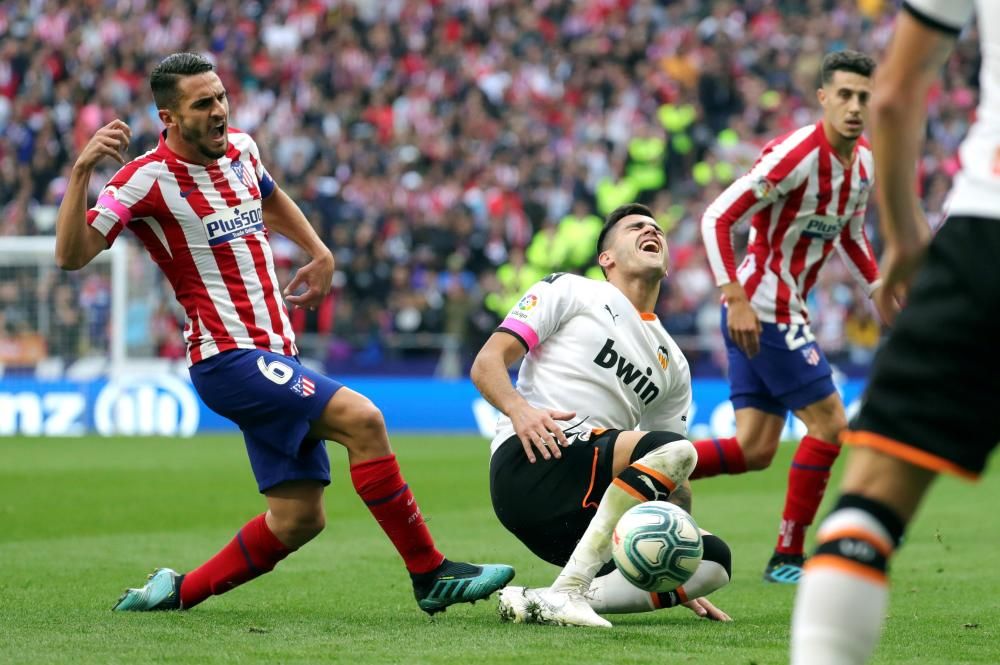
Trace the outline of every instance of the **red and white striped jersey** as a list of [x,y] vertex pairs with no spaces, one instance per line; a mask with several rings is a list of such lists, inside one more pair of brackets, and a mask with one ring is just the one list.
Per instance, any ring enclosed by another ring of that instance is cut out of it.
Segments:
[[205,166],[185,162],[168,148],[162,134],[157,147],[122,167],[103,191],[87,216],[88,223],[106,237],[109,247],[124,228],[129,228],[141,241],[170,282],[187,318],[184,334],[189,365],[230,349],[263,349],[286,355],[297,355],[292,328],[281,295],[262,213],[261,201],[273,192],[275,184],[261,162],[258,147],[248,134],[230,128],[227,155]]
[[[864,229],[864,216],[874,173],[873,153],[864,138],[858,140],[850,166],[845,167],[833,151],[819,122],[774,140],[767,145],[751,170],[728,187],[707,209],[700,224],[710,266],[718,286],[738,280],[744,287],[754,310],[762,322],[803,324],[808,322],[806,298],[833,247],[837,248],[853,276],[866,287],[868,295],[878,286],[878,266]],[[746,256],[737,270],[731,236],[731,226],[752,214],[752,223]]]

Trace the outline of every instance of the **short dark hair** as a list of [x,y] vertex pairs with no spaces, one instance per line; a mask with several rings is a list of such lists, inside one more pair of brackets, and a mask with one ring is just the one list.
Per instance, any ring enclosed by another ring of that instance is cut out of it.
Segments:
[[823,58],[821,69],[821,85],[830,83],[835,71],[845,71],[871,78],[877,64],[869,55],[853,50],[843,50],[829,53]]
[[150,84],[154,100],[158,109],[174,109],[179,100],[177,82],[180,78],[199,74],[215,70],[213,63],[203,56],[195,53],[174,53],[162,60],[153,70],[150,76]]
[[[604,251],[607,237],[615,225],[624,218],[631,215],[641,215],[650,217],[655,219],[651,210],[645,205],[638,203],[630,203],[619,206],[609,213],[598,237],[597,244],[597,250],[598,256]],[[601,266],[602,271],[606,276],[606,271]]]

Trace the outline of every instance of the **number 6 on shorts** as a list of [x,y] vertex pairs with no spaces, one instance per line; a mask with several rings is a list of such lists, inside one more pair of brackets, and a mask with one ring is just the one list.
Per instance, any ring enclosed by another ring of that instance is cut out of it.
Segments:
[[294,371],[289,365],[277,360],[267,363],[263,357],[259,357],[257,361],[258,367],[263,375],[268,379],[278,385],[283,385],[289,381],[294,374]]

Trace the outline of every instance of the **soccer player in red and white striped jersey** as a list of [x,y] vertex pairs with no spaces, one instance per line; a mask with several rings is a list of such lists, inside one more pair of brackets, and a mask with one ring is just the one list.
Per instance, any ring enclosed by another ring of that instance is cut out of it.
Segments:
[[[801,574],[804,532],[814,518],[839,449],[836,438],[847,423],[843,403],[832,382],[830,368],[809,327],[806,298],[826,260],[835,248],[870,297],[879,287],[877,264],[864,230],[864,218],[874,171],[871,149],[863,137],[874,62],[867,56],[851,50],[828,54],[822,64],[822,85],[816,94],[824,112],[822,120],[768,143],[753,168],[725,190],[708,208],[702,219],[702,233],[711,267],[724,296],[723,331],[728,350],[731,395],[736,417],[736,437],[695,442],[700,458],[692,478],[767,468],[774,456],[789,409],[809,428],[793,459],[778,543],[763,577],[768,581],[795,583]],[[745,218],[752,218],[747,254],[737,268],[730,229]]]
[[209,130],[209,144],[227,145],[223,156],[206,164],[191,163],[172,151],[163,135],[156,148],[128,163],[114,176],[87,215],[87,221],[111,243],[126,226],[142,241],[173,287],[187,315],[185,335],[189,365],[227,350],[262,348],[285,355],[297,355],[291,325],[274,274],[273,258],[265,233],[262,205],[275,191],[275,184],[261,163],[258,148],[250,135],[221,125]]
[[[240,425],[260,492],[265,495],[268,510],[243,526],[232,541],[207,562],[182,576],[167,568],[157,569],[143,588],[127,590],[114,609],[124,611],[186,609],[267,572],[324,528],[323,492],[331,477],[324,439],[333,439],[347,448],[353,485],[402,557],[411,576],[419,607],[432,614],[454,603],[481,600],[513,578],[511,567],[450,562],[438,551],[391,450],[381,412],[366,397],[301,364],[285,305],[315,308],[330,290],[335,261],[297,205],[276,185],[264,167],[257,146],[249,135],[228,127],[229,111],[226,91],[211,62],[196,54],[181,53],[168,56],[152,72],[150,83],[164,129],[157,147],[125,165],[121,152],[129,146],[130,128],[118,119],[99,130],[76,160],[57,220],[56,261],[64,270],[84,267],[127,227],[137,236],[168,279],[188,317],[184,333],[192,381],[206,405]],[[281,293],[268,240],[268,229],[284,234],[311,257]],[[86,188],[95,165],[107,156],[124,164],[87,212]]]

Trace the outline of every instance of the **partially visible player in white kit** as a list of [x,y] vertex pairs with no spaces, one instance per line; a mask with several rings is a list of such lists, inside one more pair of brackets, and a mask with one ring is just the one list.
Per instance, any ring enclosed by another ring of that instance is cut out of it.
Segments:
[[[118,119],[100,129],[82,151],[73,168],[57,221],[56,260],[62,269],[81,269],[128,228],[136,235],[167,278],[188,318],[184,333],[192,382],[207,406],[236,423],[242,431],[251,466],[268,509],[245,524],[219,553],[184,575],[159,567],[144,586],[127,590],[113,608],[117,611],[186,610],[266,573],[321,532],[325,524],[323,492],[331,477],[325,439],[335,440],[346,448],[353,485],[401,556],[409,572],[419,607],[432,615],[455,603],[481,600],[510,580],[515,571],[504,565],[476,565],[449,561],[438,551],[391,449],[381,412],[366,397],[301,363],[285,305],[313,308],[329,292],[335,260],[294,201],[270,177],[250,136],[230,127],[227,93],[211,62],[199,54],[179,53],[166,57],[151,72],[150,85],[164,129],[157,147],[126,164],[123,156],[132,132]],[[276,276],[267,231],[281,232],[311,257],[282,292]],[[123,165],[88,212],[87,189],[95,165],[106,157]]]
[[[607,283],[558,272],[532,286],[485,344],[472,367],[471,378],[484,397],[502,412],[491,448],[491,495],[498,519],[538,557],[564,568],[550,589],[506,588],[500,598],[501,617],[512,621],[604,627],[612,625],[596,613],[643,612],[684,603],[702,617],[728,621],[728,617],[701,597],[728,583],[731,573],[731,552],[718,536],[704,535],[705,556],[694,577],[676,591],[650,594],[629,584],[611,562],[611,533],[621,514],[642,501],[667,499],[691,512],[688,476],[695,463],[694,449],[685,437],[692,398],[688,361],[652,312],[667,268],[668,255],[664,234],[647,207],[631,203],[610,213],[598,240],[599,263],[608,279]],[[523,358],[515,389],[507,369]]]
[[[763,573],[765,581],[795,584],[801,574],[805,531],[814,519],[839,450],[838,436],[846,425],[845,407],[834,385],[831,370],[810,329],[806,300],[820,270],[835,247],[869,297],[879,289],[878,268],[864,230],[864,217],[874,175],[873,155],[863,136],[874,63],[867,55],[851,51],[829,53],[822,62],[822,86],[816,93],[823,110],[822,120],[769,143],[751,170],[726,189],[708,208],[702,219],[702,233],[710,265],[723,294],[722,329],[728,352],[730,396],[735,411],[736,436],[694,442],[700,459],[691,479],[765,469],[775,456],[788,411],[794,412],[808,427],[792,461],[781,525],[775,550]],[[737,269],[731,234],[733,225],[752,216],[747,254]]]
[[[817,530],[817,550],[807,563],[792,618],[791,655],[792,665],[860,665],[872,658],[889,602],[888,567],[919,504],[939,472],[976,480],[1000,440],[1000,357],[991,349],[1000,332],[1000,124],[1000,4],[993,0],[905,0],[895,23],[895,33],[880,68],[873,106],[873,143],[878,161],[880,218],[886,242],[883,262],[886,296],[905,295],[905,305],[876,357],[860,410],[842,439],[850,448],[838,502]],[[981,57],[980,98],[975,121],[959,148],[961,165],[946,203],[947,218],[932,240],[915,186],[926,123],[928,92],[936,84],[960,32],[976,12]],[[974,572],[988,603],[995,603],[996,570],[988,562],[996,543],[996,531],[979,542],[982,563]],[[996,639],[983,636],[979,650],[985,662],[998,662]],[[907,617],[893,612],[897,640],[913,639]],[[957,662],[936,645],[927,643],[926,660]],[[984,601],[979,593],[967,605],[973,610]],[[983,526],[995,525],[984,504]],[[975,660],[971,646],[962,661]]]

